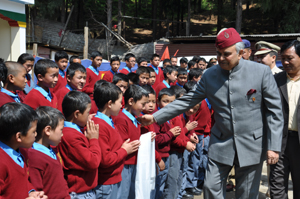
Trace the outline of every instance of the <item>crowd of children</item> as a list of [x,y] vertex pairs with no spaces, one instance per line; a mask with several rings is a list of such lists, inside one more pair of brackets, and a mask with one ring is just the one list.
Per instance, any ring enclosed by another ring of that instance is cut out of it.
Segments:
[[135,55],[130,53],[125,56],[126,66],[120,71],[121,60],[117,57],[112,57],[110,61],[111,69],[102,77],[98,70],[102,63],[102,54],[97,51],[91,53],[91,65],[86,68],[82,66],[79,57],[73,56],[69,60],[67,52],[60,51],[55,54],[55,62],[48,59],[41,59],[34,64],[34,57],[26,53],[22,54],[16,62],[0,60],[0,79],[1,83],[0,100],[0,155],[2,159],[0,163],[0,198],[25,198],[30,199],[39,198],[60,199],[64,198],[79,199],[135,199],[135,185],[137,158],[138,151],[141,144],[139,140],[142,134],[151,132],[151,138],[155,143],[155,163],[157,167],[157,173],[155,181],[155,188],[148,197],[152,199],[164,198],[169,199],[191,198],[195,195],[201,194],[207,162],[207,151],[211,128],[214,124],[212,107],[207,99],[203,101],[184,113],[160,125],[156,123],[142,127],[136,119],[144,114],[152,114],[193,89],[202,76],[203,70],[199,65],[206,61],[196,55],[190,62],[185,58],[180,59],[180,66],[176,66],[178,58],[174,57],[169,60],[164,60],[163,67],[159,67],[160,59],[159,55],[155,54],[151,57],[149,67],[145,58],[137,59],[138,69],[133,71],[136,61]]

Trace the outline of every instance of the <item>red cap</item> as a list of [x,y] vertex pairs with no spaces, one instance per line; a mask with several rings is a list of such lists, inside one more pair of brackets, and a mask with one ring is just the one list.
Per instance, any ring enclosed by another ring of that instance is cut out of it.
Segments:
[[242,40],[238,32],[233,28],[227,28],[229,29],[221,30],[217,35],[215,44],[217,48],[221,49],[226,48],[235,44],[239,42],[242,42]]

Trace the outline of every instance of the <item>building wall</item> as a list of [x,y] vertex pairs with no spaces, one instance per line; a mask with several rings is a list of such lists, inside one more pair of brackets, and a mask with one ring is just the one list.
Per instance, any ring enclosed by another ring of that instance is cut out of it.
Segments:
[[1,44],[0,51],[0,58],[2,58],[6,61],[11,59],[10,52],[11,54],[11,42],[10,44],[11,38],[11,28],[8,22],[9,21],[4,20],[0,18],[0,46]]

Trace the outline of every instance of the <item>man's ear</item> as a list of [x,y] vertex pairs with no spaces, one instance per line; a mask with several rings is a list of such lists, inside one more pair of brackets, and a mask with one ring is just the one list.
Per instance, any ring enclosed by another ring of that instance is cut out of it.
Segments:
[[40,74],[38,74],[37,77],[38,81],[41,82],[43,81],[43,76]]

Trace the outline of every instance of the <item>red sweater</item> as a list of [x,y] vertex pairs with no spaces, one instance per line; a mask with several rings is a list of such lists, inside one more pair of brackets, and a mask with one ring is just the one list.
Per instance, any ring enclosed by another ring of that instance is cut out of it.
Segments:
[[16,92],[18,95],[20,99],[21,103],[23,103],[25,98],[26,98],[27,95],[24,90],[17,90]]
[[30,178],[30,180],[36,191],[44,191],[48,198],[51,199],[61,198],[62,199],[68,199],[70,198],[68,190],[67,182],[64,178],[63,170],[60,160],[61,162],[60,156],[57,156],[57,160],[56,160],[45,154],[37,150],[30,148],[28,151],[28,158],[29,158],[28,162]]
[[0,92],[0,107],[5,104],[7,103],[14,102],[15,102],[13,98],[6,94],[7,93]]
[[129,71],[124,68],[118,72],[121,73],[122,73],[126,75],[130,73]]
[[101,74],[99,73],[98,75],[94,73],[91,69],[87,68],[86,71],[87,74],[86,79],[86,83],[82,90],[82,92],[84,92],[90,96],[94,95],[93,94],[94,89],[94,85],[97,81],[101,79]]
[[88,140],[83,134],[72,128],[64,127],[63,132],[63,136],[60,143],[57,148],[61,156],[63,162],[64,176],[67,181],[69,189],[69,193],[72,192],[79,193],[86,192],[94,188],[98,185],[98,168],[100,164],[101,160],[101,151],[99,145],[99,141],[96,139],[92,139]]
[[[193,122],[194,120],[195,122],[194,117],[193,115],[188,117],[185,119],[182,114],[181,117],[182,115],[181,119],[182,123],[184,127],[185,127],[185,126],[188,122],[189,121]],[[193,134],[194,133],[195,133],[194,129],[192,130],[187,132],[186,135],[189,139]]]
[[159,125],[156,123],[153,124],[156,133],[155,142],[156,140],[155,146],[156,144],[156,151],[158,151],[161,157],[169,157],[169,154],[171,142],[174,137],[173,133],[169,130],[174,127],[173,126],[167,122],[163,123],[165,124]]
[[62,103],[65,96],[69,91],[70,93],[70,90],[66,87],[65,86],[61,88],[56,92],[57,102],[57,109],[61,111],[62,112],[63,112],[62,109]]
[[159,93],[163,88],[167,88],[167,86],[163,83],[165,82],[161,82],[155,87],[154,88],[156,89],[154,89],[156,93],[156,98],[158,98]]
[[58,77],[58,81],[54,88],[52,88],[50,89],[52,93],[53,92],[55,94],[63,87],[65,87],[67,83],[66,74],[64,71],[65,77],[63,78],[59,73]]
[[188,132],[187,128],[183,125],[181,118],[183,117],[182,114],[180,115],[175,117],[171,120],[174,127],[177,126],[179,126],[181,129],[180,135],[175,138],[172,142],[170,151],[176,151],[180,153],[183,153],[186,147],[187,143],[189,140],[189,139],[186,135]]
[[101,127],[99,130],[99,143],[102,153],[102,159],[98,170],[99,174],[98,183],[100,185],[104,184],[105,185],[116,184],[122,180],[121,173],[123,169],[125,160],[127,156],[127,151],[121,147],[123,143],[123,141],[119,133],[102,119],[93,116],[93,121]]
[[[156,88],[157,87],[159,83],[160,83],[164,80],[164,76],[163,71],[160,67],[157,67],[159,71],[157,75],[155,72],[156,78],[156,80],[153,86],[151,87]],[[154,68],[155,67],[151,65],[148,67],[150,67]]]
[[[121,111],[120,111],[118,116],[114,117],[114,122],[115,126],[120,134],[122,138],[123,142],[130,138],[130,142],[135,140],[139,140],[141,135],[140,125],[139,125],[136,127],[130,119]],[[136,165],[137,163],[137,152],[136,152],[127,156],[125,163],[125,165]]]
[[16,163],[14,161],[4,150],[0,148],[0,155],[1,159],[0,164],[0,198],[3,199],[14,199],[21,198],[23,199],[28,197],[28,192],[35,188],[29,183],[28,178],[29,178],[28,174],[28,170],[26,165],[24,161],[24,168],[23,168]]
[[103,80],[107,81],[108,82],[112,82],[114,75],[111,71],[107,71],[104,75],[102,79]]
[[32,89],[25,98],[24,103],[28,105],[34,109],[38,108],[40,106],[49,106],[55,108],[57,108],[57,99],[56,95],[52,92],[51,93],[52,98],[51,102],[44,97],[38,90],[34,89]]
[[212,126],[212,118],[213,110],[209,110],[209,109],[205,100],[203,100],[198,111],[197,112],[194,117],[194,121],[197,121],[198,123],[198,125],[194,130],[197,135],[204,135],[204,137],[210,135],[210,131]]

